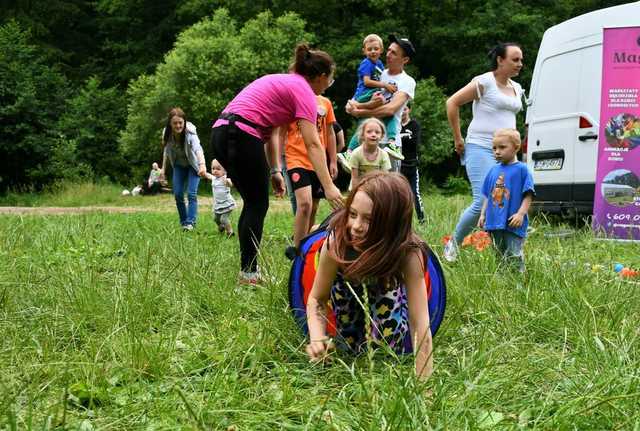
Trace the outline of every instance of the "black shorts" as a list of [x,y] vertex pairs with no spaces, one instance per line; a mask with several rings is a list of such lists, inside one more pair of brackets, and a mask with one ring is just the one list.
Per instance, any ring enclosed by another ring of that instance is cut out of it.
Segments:
[[324,192],[318,178],[316,172],[302,168],[292,168],[286,172],[289,177],[294,191],[302,187],[311,186],[312,199],[317,199],[324,198]]

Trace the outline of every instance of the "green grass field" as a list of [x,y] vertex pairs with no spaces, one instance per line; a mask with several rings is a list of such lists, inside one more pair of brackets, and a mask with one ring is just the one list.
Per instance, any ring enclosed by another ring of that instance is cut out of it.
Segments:
[[[94,190],[83,200],[81,189],[71,188],[60,193],[15,201],[35,205],[131,205],[161,210],[123,214],[99,212],[70,215],[0,215],[0,429],[112,430],[149,429],[297,430],[562,429],[640,429],[640,283],[620,279],[611,269],[615,262],[640,268],[639,244],[597,241],[586,228],[568,236],[552,236],[561,227],[537,218],[526,246],[528,272],[524,278],[499,271],[493,252],[464,249],[455,265],[445,265],[448,285],[447,315],[434,342],[435,373],[425,385],[415,382],[411,357],[393,357],[377,352],[357,358],[338,354],[330,364],[312,366],[304,355],[304,341],[289,313],[286,283],[290,264],[282,254],[291,233],[292,217],[285,202],[278,202],[268,213],[262,247],[262,266],[271,281],[262,289],[237,287],[238,242],[216,234],[209,207],[202,206],[196,232],[181,233],[172,201],[168,197],[120,198],[118,188]],[[441,254],[441,237],[450,232],[469,197],[426,196],[427,223],[417,230]]]

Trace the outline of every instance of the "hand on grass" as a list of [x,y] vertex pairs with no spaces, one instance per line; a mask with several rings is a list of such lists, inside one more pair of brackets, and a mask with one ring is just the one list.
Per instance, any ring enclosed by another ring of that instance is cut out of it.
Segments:
[[309,357],[310,362],[314,363],[321,362],[327,359],[328,354],[335,348],[333,342],[328,338],[321,340],[315,340],[310,342],[306,347],[306,352]]

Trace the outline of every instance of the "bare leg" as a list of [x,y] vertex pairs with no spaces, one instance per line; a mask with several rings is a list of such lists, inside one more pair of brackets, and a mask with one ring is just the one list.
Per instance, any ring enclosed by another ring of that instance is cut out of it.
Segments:
[[312,231],[313,226],[315,222],[316,215],[319,203],[319,199],[313,199],[312,201],[312,205],[308,226],[307,233]]
[[294,221],[294,246],[298,248],[302,239],[307,235],[310,224],[313,202],[311,192],[311,186],[307,186],[295,190],[295,194],[297,203],[297,209]]

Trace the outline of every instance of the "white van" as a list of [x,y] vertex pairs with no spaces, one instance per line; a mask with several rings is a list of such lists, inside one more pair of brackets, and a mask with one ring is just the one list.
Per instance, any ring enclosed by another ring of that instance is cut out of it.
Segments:
[[523,146],[523,152],[528,166],[533,173],[536,192],[534,207],[548,212],[592,213],[596,173],[601,89],[603,28],[640,26],[640,1],[595,11],[579,16],[552,27],[544,33],[536,61],[527,103],[526,121],[528,128],[528,135]]

